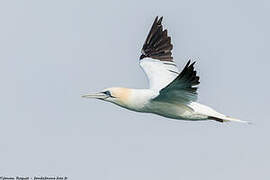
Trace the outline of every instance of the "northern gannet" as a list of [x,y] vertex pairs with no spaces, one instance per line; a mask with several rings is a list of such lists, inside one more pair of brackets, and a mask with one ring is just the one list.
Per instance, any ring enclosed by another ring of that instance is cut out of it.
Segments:
[[204,120],[214,120],[220,122],[232,121],[241,122],[246,122],[222,114],[209,107],[196,102],[197,98],[197,90],[199,83],[199,77],[194,69],[195,62],[188,61],[183,70],[180,72],[173,60],[172,53],[173,46],[171,42],[171,37],[168,36],[167,29],[163,30],[162,21],[163,17],[160,18],[156,17],[148,35],[142,48],[139,60],[140,65],[148,78],[149,84],[149,89],[133,89],[118,87],[107,88],[98,93],[81,96],[87,98],[94,98],[110,102],[133,111],[158,114],[165,117],[180,120],[189,120],[193,121]]

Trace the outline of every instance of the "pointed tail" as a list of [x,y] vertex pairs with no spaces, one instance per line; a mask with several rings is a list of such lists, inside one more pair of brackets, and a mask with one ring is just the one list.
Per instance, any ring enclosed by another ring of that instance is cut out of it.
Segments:
[[217,121],[220,122],[237,122],[241,123],[252,124],[250,122],[241,120],[227,116],[225,116],[221,118],[219,117],[211,117],[209,118]]

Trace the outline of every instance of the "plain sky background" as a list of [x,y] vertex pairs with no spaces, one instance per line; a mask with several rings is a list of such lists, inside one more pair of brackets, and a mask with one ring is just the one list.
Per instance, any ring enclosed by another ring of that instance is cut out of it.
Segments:
[[[11,176],[21,175],[26,176],[67,176],[71,179],[134,180],[199,180],[257,179],[264,180],[270,179],[270,130],[269,107],[270,27],[269,23],[270,11],[270,3],[266,0],[249,1],[245,0],[206,0],[202,1],[186,0],[117,1],[39,0],[1,0],[0,5],[0,80],[1,84],[0,105],[0,175]],[[173,56],[181,70],[189,58],[197,61],[196,68],[201,78],[199,93],[199,102],[208,105],[225,114],[245,120],[253,122],[253,125],[231,123],[222,124],[214,121],[194,122],[171,120],[155,115],[132,112],[102,101],[81,98],[82,94],[98,91],[107,87],[120,86],[135,88],[147,88],[147,80],[139,66],[140,49],[156,15],[164,16],[164,26],[168,29],[174,45]]]

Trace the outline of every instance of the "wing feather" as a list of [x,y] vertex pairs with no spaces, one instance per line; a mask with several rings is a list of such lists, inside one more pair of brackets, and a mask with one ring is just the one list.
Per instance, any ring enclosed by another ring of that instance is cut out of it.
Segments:
[[162,61],[150,58],[144,58],[144,59],[140,61],[140,65],[144,71],[148,78],[149,82],[150,89],[156,90],[158,91],[166,86],[171,82],[178,76],[179,72],[179,71],[175,63],[174,62],[170,62]]
[[142,54],[140,58],[141,59],[148,57],[162,61],[173,61],[173,59],[171,51],[173,49],[173,45],[171,43],[171,37],[168,36],[167,30],[163,30],[163,27],[161,23],[163,18],[163,17],[160,18],[156,17],[148,35],[143,46],[142,51],[141,49]]
[[156,17],[148,35],[143,46],[142,50],[142,54],[140,58],[140,65],[143,69],[147,76],[149,81],[150,89],[154,90],[159,91],[159,95],[152,100],[157,101],[162,101],[180,103],[187,103],[197,100],[197,87],[196,87],[199,83],[199,78],[196,74],[196,72],[194,69],[194,61],[192,64],[189,60],[184,68],[180,74],[176,65],[173,61],[172,52],[173,46],[171,43],[171,37],[168,36],[168,30],[163,30],[162,21],[162,17],[160,18]]
[[198,89],[197,85],[199,85],[199,77],[194,69],[194,66],[195,62],[194,62],[190,64],[190,59],[182,71],[172,82],[162,89],[160,91],[159,96],[158,96],[152,100],[159,101],[164,101],[169,102],[167,101],[174,102],[179,102],[188,103],[192,101],[196,101],[197,99],[197,89]]

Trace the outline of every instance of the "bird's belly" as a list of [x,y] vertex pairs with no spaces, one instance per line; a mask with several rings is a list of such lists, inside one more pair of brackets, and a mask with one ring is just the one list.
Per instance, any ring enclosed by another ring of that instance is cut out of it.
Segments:
[[148,112],[160,115],[166,117],[174,119],[193,120],[202,120],[207,118],[208,117],[198,114],[196,114],[193,110],[193,109],[188,106],[184,104],[177,104],[162,102],[153,102],[147,106],[147,112]]

